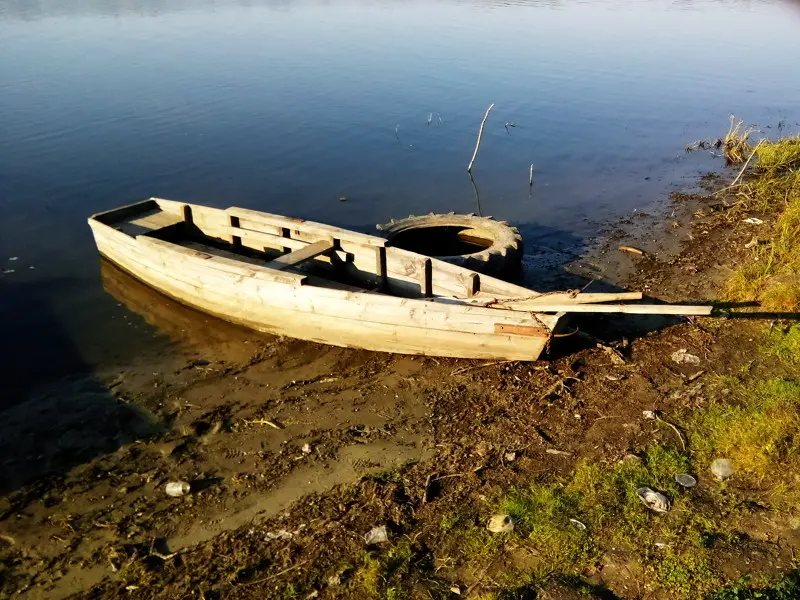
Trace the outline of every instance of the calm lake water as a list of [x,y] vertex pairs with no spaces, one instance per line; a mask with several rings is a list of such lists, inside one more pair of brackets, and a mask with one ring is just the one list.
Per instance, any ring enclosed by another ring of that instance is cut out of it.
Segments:
[[[123,365],[130,354],[147,349],[154,331],[128,325],[133,319],[101,287],[98,260],[85,219],[91,213],[152,195],[220,206],[238,205],[330,222],[366,231],[389,218],[435,211],[477,211],[475,191],[465,171],[486,106],[495,103],[473,173],[483,212],[519,225],[528,242],[579,250],[604,222],[657,205],[674,186],[689,186],[697,173],[719,165],[707,154],[684,155],[683,148],[692,140],[724,133],[732,112],[755,124],[796,130],[799,118],[800,3],[790,1],[700,0],[328,2],[241,0],[0,0],[0,270],[14,270],[0,276],[0,330],[5,366],[36,362],[30,373],[61,373],[78,366]],[[535,164],[535,186],[528,188],[529,164]],[[59,367],[68,352],[75,360]]]

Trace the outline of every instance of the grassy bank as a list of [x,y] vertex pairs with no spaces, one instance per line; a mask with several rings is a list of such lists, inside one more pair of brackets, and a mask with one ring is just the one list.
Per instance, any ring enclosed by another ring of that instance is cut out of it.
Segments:
[[[493,534],[484,530],[485,511],[457,509],[443,517],[438,545],[453,562],[454,571],[475,569],[478,564],[490,576],[496,591],[482,595],[486,600],[535,597],[536,591],[554,580],[570,582],[570,589],[600,590],[600,597],[616,598],[617,594],[589,583],[593,573],[612,564],[640,574],[662,598],[727,600],[764,599],[781,600],[800,597],[800,576],[794,570],[775,580],[742,563],[730,568],[758,535],[753,523],[763,518],[790,531],[800,524],[800,390],[797,368],[800,361],[800,326],[763,326],[761,339],[753,341],[753,356],[773,363],[769,378],[745,368],[739,374],[707,377],[703,403],[659,423],[676,432],[671,442],[654,443],[616,463],[585,459],[567,476],[523,482],[488,499],[494,513],[510,515],[516,525],[511,533]],[[723,143],[730,164],[749,163],[734,187],[725,190],[735,198],[732,222],[754,217],[762,220],[746,260],[736,267],[725,289],[731,301],[753,302],[770,311],[796,311],[800,305],[800,137],[751,144],[737,129]],[[666,495],[673,502],[668,514],[656,514],[645,507],[635,491],[645,485]],[[710,465],[715,458],[728,458],[736,469],[730,480],[720,481],[711,474]],[[680,473],[694,474],[701,483],[694,489],[682,488],[674,478]],[[385,597],[404,597],[396,575],[391,575],[392,589]],[[391,574],[402,573],[395,554],[390,557]],[[370,590],[380,596],[380,584]],[[636,593],[619,597],[642,597]],[[374,584],[381,580],[366,576]]]
[[734,189],[742,212],[751,215],[778,215],[775,219],[755,235],[750,258],[736,270],[728,286],[728,296],[735,301],[759,301],[765,309],[779,311],[796,311],[800,305],[800,137],[792,137],[774,141],[763,140],[751,148],[747,142],[742,142],[754,157],[743,182]]

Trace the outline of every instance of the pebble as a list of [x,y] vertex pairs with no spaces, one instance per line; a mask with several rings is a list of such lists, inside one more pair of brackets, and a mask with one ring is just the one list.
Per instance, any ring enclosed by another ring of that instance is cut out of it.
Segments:
[[487,530],[494,533],[506,533],[512,531],[514,528],[514,522],[512,516],[505,514],[500,514],[496,515],[493,515],[489,520],[487,524]]
[[637,489],[636,494],[649,509],[656,512],[664,514],[670,510],[670,502],[668,498],[662,494],[653,490],[648,487],[642,487]]
[[190,483],[183,481],[173,481],[167,483],[165,487],[165,491],[168,496],[175,497],[180,497],[185,495],[189,493],[191,489]]
[[686,488],[691,488],[696,486],[697,482],[696,478],[688,474],[679,474],[675,476],[675,481],[680,485]]
[[700,359],[698,356],[691,354],[685,349],[680,349],[675,352],[671,355],[671,359],[676,363],[680,364],[682,363],[700,365]]
[[717,479],[721,481],[726,479],[733,475],[735,469],[733,463],[729,459],[723,458],[718,458],[711,462],[710,469],[712,473]]
[[366,545],[371,545],[376,544],[383,543],[388,541],[388,534],[387,530],[385,526],[378,526],[369,531],[366,535],[365,538]]

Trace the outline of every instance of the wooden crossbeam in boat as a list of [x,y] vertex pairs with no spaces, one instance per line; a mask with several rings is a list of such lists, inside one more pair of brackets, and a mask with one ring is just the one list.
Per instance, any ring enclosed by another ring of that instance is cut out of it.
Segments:
[[284,270],[334,250],[334,243],[330,240],[321,240],[306,245],[304,247],[286,254],[266,263],[265,266],[271,268],[279,270]]
[[308,235],[322,237],[326,239],[333,238],[364,245],[381,247],[386,245],[387,241],[383,238],[342,229],[338,227],[314,222],[235,207],[229,207],[225,212],[243,219],[250,220],[273,227],[287,228],[293,231],[297,230]]
[[309,242],[279,236],[279,235],[251,230],[231,225],[226,228],[225,233],[233,238],[248,240],[262,244],[266,247],[274,249],[284,248],[288,247],[291,250],[298,250],[304,248],[309,245]]

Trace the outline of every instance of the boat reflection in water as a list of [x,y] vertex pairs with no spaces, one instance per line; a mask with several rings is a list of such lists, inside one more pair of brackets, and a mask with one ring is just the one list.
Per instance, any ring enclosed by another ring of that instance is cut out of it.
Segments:
[[268,343],[277,339],[272,336],[252,331],[200,312],[173,300],[141,282],[103,257],[100,269],[103,289],[129,310],[137,314],[160,333],[181,344],[197,349],[213,347],[231,354],[250,354],[253,349],[249,342],[259,341]]

